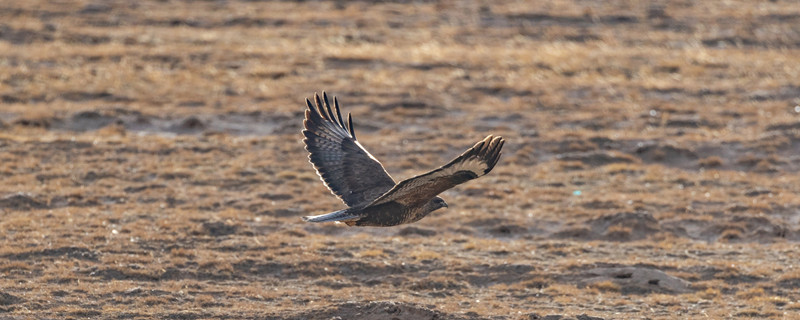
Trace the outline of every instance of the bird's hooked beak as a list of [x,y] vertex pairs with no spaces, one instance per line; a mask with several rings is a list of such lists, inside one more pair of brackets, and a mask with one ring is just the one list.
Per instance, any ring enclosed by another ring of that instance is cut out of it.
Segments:
[[443,201],[442,203],[444,208],[449,208],[448,204],[447,203]]

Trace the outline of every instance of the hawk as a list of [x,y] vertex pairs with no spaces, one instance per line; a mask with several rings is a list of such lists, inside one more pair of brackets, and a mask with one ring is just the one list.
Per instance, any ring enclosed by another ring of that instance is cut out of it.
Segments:
[[320,222],[339,221],[351,226],[377,226],[386,227],[416,222],[435,210],[449,206],[438,194],[455,186],[489,173],[496,165],[505,141],[502,137],[490,135],[453,160],[437,169],[396,183],[379,162],[357,140],[353,127],[352,117],[349,113],[345,124],[340,111],[338,99],[334,96],[332,109],[326,93],[321,97],[315,93],[315,106],[306,98],[308,108],[305,112],[303,135],[305,147],[309,153],[309,160],[328,189],[342,200],[348,208],[326,214],[302,217],[307,222]]

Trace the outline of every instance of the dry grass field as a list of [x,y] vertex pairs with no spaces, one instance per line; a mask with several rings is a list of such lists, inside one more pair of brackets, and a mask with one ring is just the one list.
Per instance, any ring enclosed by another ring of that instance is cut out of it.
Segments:
[[[130,1],[36,0],[2,2],[0,17],[0,319],[584,319],[799,318],[800,312],[800,8],[795,1],[461,1]],[[303,99],[323,90],[340,98],[344,112],[352,112],[359,139],[397,180],[441,166],[490,133],[507,137],[504,154],[493,173],[443,193],[450,206],[416,223],[392,228],[350,228],[339,224],[305,224],[299,217],[343,208],[318,179],[302,146]]]

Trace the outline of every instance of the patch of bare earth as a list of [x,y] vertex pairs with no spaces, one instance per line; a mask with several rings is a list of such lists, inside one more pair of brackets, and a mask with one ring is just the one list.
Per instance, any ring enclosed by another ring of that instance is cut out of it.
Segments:
[[[800,29],[800,7],[785,1],[629,2],[554,1],[534,6],[524,2],[429,2],[87,1],[9,1],[0,10],[0,241],[0,318],[341,319],[448,319],[787,318],[800,312],[800,225]],[[490,133],[507,137],[503,158],[491,174],[442,194],[451,207],[414,224],[386,229],[303,223],[300,216],[337,210],[343,205],[325,189],[310,166],[300,136],[305,98],[323,89],[340,98],[345,112],[352,112],[359,139],[400,180],[442,165]]]

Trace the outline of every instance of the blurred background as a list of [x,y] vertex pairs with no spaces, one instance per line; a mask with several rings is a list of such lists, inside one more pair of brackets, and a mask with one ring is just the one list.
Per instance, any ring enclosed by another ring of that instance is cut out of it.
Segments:
[[[0,309],[13,318],[312,318],[460,318],[535,319],[546,316],[617,318],[783,317],[800,311],[797,242],[800,238],[800,177],[800,8],[795,1],[240,1],[33,1],[4,1],[0,7],[0,239]],[[304,99],[324,90],[340,99],[343,113],[352,112],[358,139],[398,181],[442,165],[490,133],[508,139],[501,162],[491,174],[442,194],[451,207],[412,225],[386,229],[302,223],[300,216],[339,210],[343,205],[326,190],[311,167],[301,141]]]

